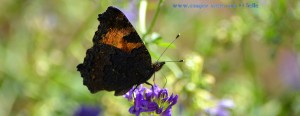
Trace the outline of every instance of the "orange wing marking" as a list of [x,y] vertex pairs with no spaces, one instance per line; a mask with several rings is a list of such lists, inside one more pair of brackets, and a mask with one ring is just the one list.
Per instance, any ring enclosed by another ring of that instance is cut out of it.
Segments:
[[143,45],[141,44],[143,43],[133,43],[127,42],[127,41],[123,39],[123,37],[128,35],[132,32],[135,31],[135,30],[131,28],[119,29],[114,29],[110,28],[108,32],[104,35],[102,37],[103,39],[99,41],[102,43],[114,46],[126,52],[131,52],[134,48],[138,48]]

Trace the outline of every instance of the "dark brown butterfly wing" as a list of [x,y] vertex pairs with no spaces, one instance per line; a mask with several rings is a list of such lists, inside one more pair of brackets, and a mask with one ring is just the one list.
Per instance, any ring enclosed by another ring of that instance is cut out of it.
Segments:
[[91,93],[95,93],[102,90],[115,91],[115,95],[123,95],[132,88],[132,86],[140,84],[146,82],[152,75],[154,71],[151,65],[151,58],[149,53],[136,31],[122,12],[116,8],[110,7],[102,14],[100,14],[98,19],[100,23],[93,39],[94,46],[87,50],[86,56],[83,63],[77,66],[78,70],[83,78],[84,84],[87,86]]

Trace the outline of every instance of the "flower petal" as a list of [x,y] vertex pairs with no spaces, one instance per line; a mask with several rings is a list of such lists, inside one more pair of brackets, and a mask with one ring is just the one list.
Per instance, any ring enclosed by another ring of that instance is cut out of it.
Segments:
[[101,111],[100,107],[95,106],[91,106],[83,105],[79,107],[75,112],[74,116],[96,116],[100,114],[101,112]]
[[156,110],[157,108],[158,110],[158,106],[157,103],[153,102],[148,102],[150,101],[143,100],[141,104],[142,104],[141,107],[142,105],[141,109],[142,108],[141,112],[151,112]]
[[133,93],[134,86],[132,89],[125,94],[124,93],[123,97],[128,99],[128,101],[132,101],[133,97],[132,99]]
[[158,94],[161,89],[155,84],[151,87],[152,92],[153,91],[155,97],[156,95],[158,98]]
[[167,108],[164,112],[162,112],[161,116],[171,116],[171,108]]
[[232,100],[228,99],[224,99],[220,101],[219,101],[218,105],[219,107],[228,108],[233,108],[234,106],[234,102]]
[[163,99],[168,97],[168,93],[167,89],[163,89],[159,91],[158,96],[160,99]]
[[129,111],[131,114],[135,114],[136,112],[135,107],[133,106],[131,107],[130,107]]
[[160,108],[159,108],[156,110],[156,114],[158,114],[162,113],[163,109],[163,107]]
[[172,98],[172,103],[170,105],[172,106],[177,103],[178,99],[178,95],[175,95],[173,99]]
[[168,101],[167,99],[168,103],[171,103],[173,101],[173,97],[174,97],[172,93],[171,95],[168,99]]

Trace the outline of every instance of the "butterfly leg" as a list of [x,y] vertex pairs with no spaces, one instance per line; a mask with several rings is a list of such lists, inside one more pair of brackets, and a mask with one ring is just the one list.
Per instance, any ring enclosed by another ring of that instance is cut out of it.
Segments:
[[145,82],[145,84],[150,85],[152,88],[153,86],[151,83],[147,82]]
[[154,75],[153,80],[154,85],[155,83],[155,73],[152,75]]
[[150,85],[153,92],[154,94],[154,88],[152,84],[148,82],[145,82],[145,84]]

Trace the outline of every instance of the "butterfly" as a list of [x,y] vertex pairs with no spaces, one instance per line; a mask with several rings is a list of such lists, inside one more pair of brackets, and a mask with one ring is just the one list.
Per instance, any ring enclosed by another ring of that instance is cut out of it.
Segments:
[[81,73],[81,77],[83,78],[83,84],[88,88],[91,93],[95,93],[102,90],[111,91],[115,91],[114,95],[117,96],[122,95],[128,92],[133,86],[137,86],[144,83],[148,83],[147,81],[155,72],[160,70],[165,63],[166,62],[158,62],[152,63],[150,55],[146,47],[138,34],[132,25],[124,14],[118,9],[114,7],[110,6],[104,13],[98,15],[98,19],[100,23],[96,32],[93,38],[93,46],[87,50],[86,55],[83,62],[77,66],[77,70]]

